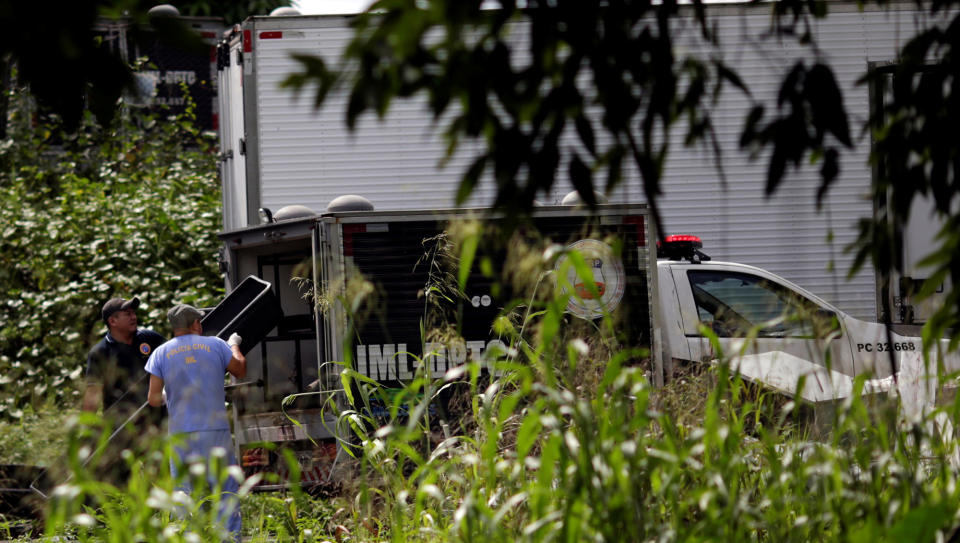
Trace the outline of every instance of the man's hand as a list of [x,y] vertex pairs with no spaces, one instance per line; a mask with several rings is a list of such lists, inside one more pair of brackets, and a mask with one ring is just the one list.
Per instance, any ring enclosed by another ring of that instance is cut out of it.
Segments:
[[85,389],[82,401],[82,411],[95,412],[100,408],[102,401],[102,385],[100,384],[88,383]]
[[242,340],[241,336],[234,332],[228,340],[228,345],[231,345],[232,356],[227,366],[226,370],[237,379],[243,379],[246,374],[246,360],[240,347]]

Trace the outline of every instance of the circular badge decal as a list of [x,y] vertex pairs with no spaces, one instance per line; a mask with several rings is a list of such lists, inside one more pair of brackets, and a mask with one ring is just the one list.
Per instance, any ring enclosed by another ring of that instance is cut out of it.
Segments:
[[614,310],[619,304],[623,296],[625,285],[625,274],[621,260],[615,258],[612,248],[602,241],[591,239],[584,239],[569,245],[567,250],[579,252],[588,265],[596,290],[592,290],[572,265],[568,265],[566,256],[560,257],[555,267],[556,273],[565,273],[568,286],[563,288],[564,294],[571,284],[573,289],[566,310],[577,317],[590,320],[598,318]]
[[139,347],[140,352],[144,355],[149,355],[151,351],[151,346],[147,343],[142,343]]

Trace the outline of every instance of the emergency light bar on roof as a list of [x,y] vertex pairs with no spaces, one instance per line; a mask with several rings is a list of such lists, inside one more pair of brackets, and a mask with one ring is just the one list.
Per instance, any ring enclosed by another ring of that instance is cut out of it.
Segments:
[[673,235],[666,236],[662,242],[658,241],[657,246],[657,251],[658,257],[663,257],[673,260],[678,261],[686,259],[693,263],[699,263],[702,261],[709,261],[712,259],[700,250],[702,247],[702,242],[699,237],[690,235]]

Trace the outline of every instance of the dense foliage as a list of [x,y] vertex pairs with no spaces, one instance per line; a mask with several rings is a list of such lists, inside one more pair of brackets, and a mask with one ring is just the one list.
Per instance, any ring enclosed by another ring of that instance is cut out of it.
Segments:
[[[529,297],[524,319],[499,319],[494,329],[509,348],[497,361],[499,379],[483,375],[477,362],[450,372],[445,380],[415,379],[403,391],[386,396],[391,417],[384,421],[368,415],[369,410],[343,411],[341,420],[355,432],[360,445],[353,528],[359,540],[486,541],[849,541],[946,540],[955,532],[960,501],[956,468],[960,463],[954,426],[960,404],[950,393],[919,415],[902,410],[898,390],[862,395],[866,375],[858,377],[851,398],[814,405],[739,380],[722,354],[717,365],[695,366],[690,374],[659,389],[652,387],[640,353],[616,345],[614,327],[603,321],[592,332],[572,331],[566,316],[570,290],[557,289],[549,296]],[[427,403],[456,387],[464,417],[438,425]],[[590,270],[577,268],[579,279],[590,283]],[[370,382],[347,370],[346,378]],[[471,254],[468,242],[455,254]],[[723,353],[715,336],[714,350]]]
[[[370,516],[379,520],[374,530],[359,521],[354,525],[364,540],[375,538],[379,530],[391,534],[381,540],[517,542],[560,541],[929,541],[945,540],[956,528],[955,512],[960,508],[956,470],[956,442],[942,447],[932,424],[900,425],[894,411],[883,409],[886,398],[856,398],[821,414],[832,431],[824,441],[812,441],[803,429],[800,405],[776,400],[774,395],[753,393],[725,372],[697,377],[706,384],[674,398],[674,406],[704,406],[696,416],[686,413],[689,424],[677,423],[675,414],[663,410],[663,399],[673,388],[654,390],[637,368],[622,367],[619,358],[590,361],[590,353],[573,348],[568,360],[538,360],[532,368],[515,369],[507,379],[489,387],[472,381],[472,415],[477,422],[472,431],[451,436],[431,450],[420,446],[424,419],[419,425],[400,419],[374,433],[364,434],[363,466],[373,473],[360,488],[358,519]],[[579,365],[605,363],[598,388],[584,391],[568,386]]]
[[[85,112],[92,111],[102,124],[109,124],[118,110],[117,99],[132,82],[130,68],[122,59],[120,52],[95,36],[94,28],[99,17],[130,22],[130,37],[140,41],[157,39],[184,50],[197,49],[204,52],[208,46],[202,44],[199,36],[178,19],[167,18],[151,19],[148,13],[153,6],[165,3],[152,0],[88,0],[77,2],[59,2],[54,5],[10,0],[0,0],[0,26],[6,30],[0,37],[0,85],[5,91],[9,89],[11,66],[15,65],[18,71],[16,79],[46,108],[58,114],[72,131],[78,127]],[[249,0],[241,2],[219,0],[189,0],[169,2],[178,7],[182,16],[222,17],[227,25],[238,23],[250,15],[267,15],[275,7],[289,5],[287,0]]]
[[[405,389],[386,394],[370,388],[366,392],[387,402],[387,417],[360,410],[340,411],[342,435],[358,461],[342,458],[340,488],[320,503],[297,494],[256,499],[249,491],[254,478],[242,484],[245,535],[252,541],[505,541],[945,541],[957,530],[960,498],[958,449],[946,420],[956,420],[959,404],[951,403],[919,420],[901,417],[895,395],[855,396],[816,408],[743,384],[721,364],[657,389],[651,387],[643,367],[628,363],[630,353],[610,351],[564,332],[565,296],[540,303],[523,323],[500,322],[498,329],[516,349],[497,360],[499,379],[485,379],[474,362],[440,380],[416,378]],[[79,464],[85,454],[74,440],[99,428],[89,415],[69,432],[74,479],[56,490],[47,510],[47,536],[73,535],[83,542],[110,539],[194,541],[211,535],[213,518],[198,505],[208,498],[202,493],[178,497],[166,469],[168,448],[158,442],[154,454],[127,457],[135,476],[122,489],[96,482]],[[458,387],[462,418],[437,429],[436,413],[427,406],[443,388]],[[184,504],[189,514],[182,518],[172,514],[176,503]],[[346,369],[347,379],[363,379]]]
[[11,136],[0,149],[0,223],[4,264],[0,271],[0,369],[0,415],[17,417],[23,405],[49,396],[67,403],[75,401],[88,350],[106,331],[99,317],[101,305],[112,296],[140,297],[142,304],[139,314],[141,325],[169,336],[164,312],[177,300],[204,306],[216,305],[223,288],[217,265],[219,243],[216,237],[220,227],[220,200],[212,142],[194,128],[190,111],[181,118],[169,119],[127,115],[105,129],[89,125],[77,135],[63,138],[53,126],[36,126],[25,102],[14,111]]

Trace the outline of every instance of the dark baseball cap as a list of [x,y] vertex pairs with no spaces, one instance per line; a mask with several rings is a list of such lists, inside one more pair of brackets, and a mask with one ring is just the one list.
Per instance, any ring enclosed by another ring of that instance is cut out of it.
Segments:
[[178,304],[169,310],[167,314],[172,329],[187,329],[193,322],[202,318],[204,313],[195,307],[185,304]]
[[119,311],[124,311],[130,309],[136,310],[139,306],[140,302],[138,298],[136,297],[129,300],[126,300],[122,298],[112,298],[105,303],[102,308],[102,318],[105,324],[110,316]]

